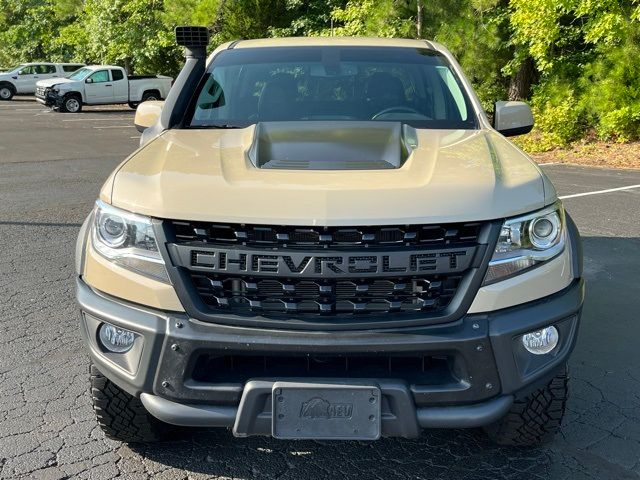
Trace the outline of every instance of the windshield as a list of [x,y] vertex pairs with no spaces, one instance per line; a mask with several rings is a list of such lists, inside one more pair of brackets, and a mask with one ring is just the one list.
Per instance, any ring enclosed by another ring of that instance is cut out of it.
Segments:
[[211,64],[190,108],[186,125],[192,127],[244,127],[258,122],[319,120],[332,121],[361,121],[365,120],[396,121],[409,124],[417,128],[476,129],[476,119],[467,96],[459,80],[442,54],[426,49],[383,47],[330,47],[289,47],[232,49],[221,52]]
[[94,71],[88,68],[80,68],[67,77],[68,78],[72,80],[83,80],[90,74]]
[[13,72],[24,66],[26,64],[21,64],[5,69],[0,69],[1,70],[7,72]]

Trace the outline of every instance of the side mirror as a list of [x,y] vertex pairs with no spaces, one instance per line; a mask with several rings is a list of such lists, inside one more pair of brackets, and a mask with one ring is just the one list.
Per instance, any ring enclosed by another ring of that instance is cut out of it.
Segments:
[[84,82],[88,84],[93,83],[93,79],[91,78],[87,78]]
[[139,132],[143,132],[148,128],[154,125],[159,119],[164,105],[164,101],[146,101],[138,105],[135,116],[134,123],[136,128]]
[[519,101],[497,101],[495,107],[493,125],[496,130],[505,136],[514,136],[528,133],[532,130],[534,123],[533,115],[530,108],[527,103]]

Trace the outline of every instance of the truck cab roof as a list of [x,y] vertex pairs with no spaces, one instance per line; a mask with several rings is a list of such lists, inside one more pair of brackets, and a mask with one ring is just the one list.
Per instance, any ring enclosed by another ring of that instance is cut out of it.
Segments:
[[386,38],[364,37],[284,37],[282,38],[271,38],[244,40],[239,41],[234,44],[232,48],[243,48],[276,47],[281,46],[285,47],[302,46],[358,46],[381,47],[396,47],[421,48],[430,47],[430,41],[419,39]]
[[83,67],[91,70],[110,69],[115,69],[124,70],[122,67],[113,65],[89,65],[85,67]]
[[366,47],[391,47],[418,48],[435,50],[440,51],[440,45],[432,41],[420,39],[387,38],[365,37],[280,37],[278,38],[268,38],[231,41],[221,45],[208,57],[207,62],[208,64],[218,52],[225,49],[236,49],[259,48],[282,47],[343,46]]

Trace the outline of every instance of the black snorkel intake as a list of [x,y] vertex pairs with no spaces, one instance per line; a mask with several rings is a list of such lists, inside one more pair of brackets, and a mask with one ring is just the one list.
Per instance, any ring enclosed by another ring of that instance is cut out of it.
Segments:
[[160,130],[166,130],[182,123],[192,95],[206,70],[206,49],[209,42],[209,32],[206,27],[196,26],[179,26],[175,28],[176,43],[185,48],[185,64],[175,81],[166,99],[158,126]]

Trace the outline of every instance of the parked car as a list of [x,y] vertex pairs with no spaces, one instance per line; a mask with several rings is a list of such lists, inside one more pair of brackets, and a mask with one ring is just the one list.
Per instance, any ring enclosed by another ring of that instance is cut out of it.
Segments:
[[126,72],[122,67],[107,65],[93,65],[82,68],[65,79],[51,79],[38,82],[36,92],[36,100],[45,105],[64,112],[77,113],[81,111],[83,105],[96,105],[128,103],[134,109],[138,103],[150,100],[160,100],[166,98],[172,83],[172,78],[160,75],[154,76],[127,76]]
[[81,331],[91,357],[91,396],[98,423],[109,437],[138,443],[170,437],[172,426],[229,427],[235,436],[270,435],[280,439],[376,439],[381,436],[418,437],[422,429],[482,427],[500,445],[533,445],[549,441],[560,427],[568,397],[567,361],[576,341],[584,295],[580,234],[545,173],[506,137],[529,132],[534,124],[530,108],[523,102],[496,102],[492,124],[455,59],[444,46],[425,40],[353,38],[275,38],[224,43],[206,60],[207,29],[177,28],[179,42],[188,48],[188,59],[167,100],[139,105],[135,122],[144,132],[140,147],[109,176],[81,230],[76,250],[77,298],[81,311]]
[[11,100],[15,94],[33,94],[36,90],[36,83],[40,80],[62,77],[64,77],[80,68],[85,64],[73,63],[61,63],[35,62],[22,64],[3,72],[0,72],[0,100]]

